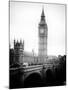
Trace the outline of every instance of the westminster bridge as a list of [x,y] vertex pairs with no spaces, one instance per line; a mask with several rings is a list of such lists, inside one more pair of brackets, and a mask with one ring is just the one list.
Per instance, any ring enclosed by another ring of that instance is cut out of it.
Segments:
[[62,78],[65,78],[61,76],[63,76],[62,70],[60,66],[60,63],[52,64],[54,63],[51,64],[45,64],[39,65],[35,65],[24,67],[20,66],[22,67],[16,68],[10,68],[10,88],[16,88],[31,87],[36,87],[45,86],[54,85],[58,85],[60,81],[61,82],[62,82]]

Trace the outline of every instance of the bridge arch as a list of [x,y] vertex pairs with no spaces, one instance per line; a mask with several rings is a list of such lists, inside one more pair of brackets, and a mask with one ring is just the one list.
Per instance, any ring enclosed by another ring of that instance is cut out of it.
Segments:
[[36,72],[29,74],[28,77],[25,78],[24,83],[24,87],[36,87],[37,85],[37,87],[43,84],[41,84],[42,82],[42,78],[40,73]]
[[40,71],[34,71],[32,72],[28,72],[24,74],[24,80],[31,76],[31,75],[36,74],[40,76],[42,79],[42,75]]

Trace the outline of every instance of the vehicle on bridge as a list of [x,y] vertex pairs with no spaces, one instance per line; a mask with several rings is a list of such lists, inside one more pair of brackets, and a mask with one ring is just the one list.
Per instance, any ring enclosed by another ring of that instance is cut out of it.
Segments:
[[23,67],[28,67],[28,63],[26,61],[24,64],[23,62]]

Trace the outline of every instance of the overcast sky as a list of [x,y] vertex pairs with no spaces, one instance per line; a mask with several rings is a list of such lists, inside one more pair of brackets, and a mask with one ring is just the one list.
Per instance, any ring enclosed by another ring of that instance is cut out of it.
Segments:
[[29,52],[33,51],[31,50],[34,49],[35,53],[38,53],[38,38],[39,40],[38,33],[38,25],[40,21],[42,10],[43,5],[44,7],[45,17],[48,27],[48,42],[47,40],[48,44],[47,42],[48,46],[47,44],[48,55],[60,55],[58,54],[62,55],[65,54],[65,7],[64,5],[54,4],[47,4],[33,3],[17,2],[10,2],[10,43],[12,47],[13,45],[13,41],[15,37],[15,40],[19,40],[19,42],[21,38],[23,42],[23,40],[25,41],[25,45],[24,50]]

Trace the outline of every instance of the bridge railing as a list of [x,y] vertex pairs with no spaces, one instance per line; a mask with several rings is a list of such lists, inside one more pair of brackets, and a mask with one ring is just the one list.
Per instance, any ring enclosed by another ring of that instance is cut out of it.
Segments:
[[33,66],[24,67],[12,68],[8,69],[11,70],[15,70],[22,69],[26,70],[24,69],[29,69],[33,68],[42,67],[42,65],[33,65],[35,66],[31,65]]
[[55,65],[51,64],[45,64],[43,65],[35,65],[24,67],[22,66],[14,68],[10,68],[9,70],[11,71],[14,70],[12,71],[22,69],[23,70],[27,70],[27,72],[29,68],[31,70],[41,68],[39,67],[43,68],[44,65],[44,68],[53,67],[58,67],[60,65],[56,64]]

